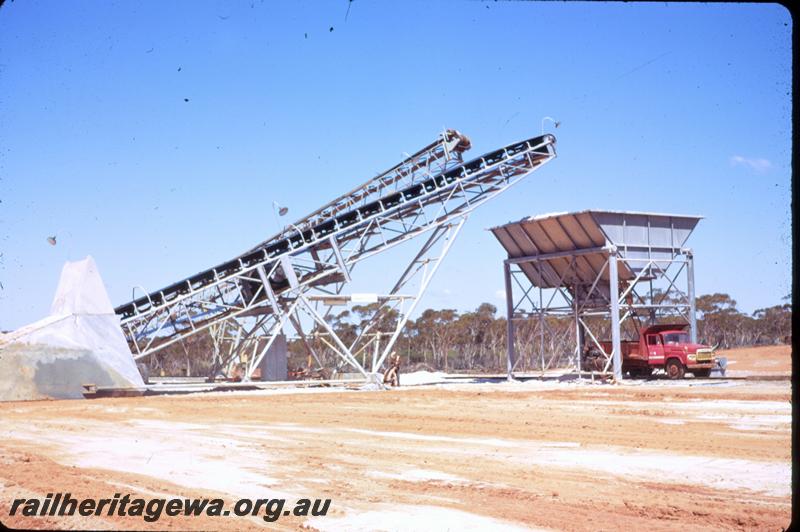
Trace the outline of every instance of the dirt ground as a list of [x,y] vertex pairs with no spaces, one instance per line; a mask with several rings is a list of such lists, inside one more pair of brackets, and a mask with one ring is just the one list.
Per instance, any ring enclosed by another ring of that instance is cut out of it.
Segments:
[[[10,526],[84,529],[230,529],[258,528],[340,530],[489,530],[493,529],[634,530],[735,529],[782,530],[791,516],[791,386],[789,381],[699,380],[678,381],[635,381],[620,385],[531,381],[510,383],[425,385],[380,392],[322,389],[213,393],[192,395],[0,404],[0,521]],[[75,497],[108,498],[119,492],[144,497],[222,497],[232,505],[237,498],[331,498],[327,517],[284,517],[269,525],[259,517],[163,517],[153,524],[136,517],[8,517],[12,499],[68,491]],[[757,356],[743,350],[738,360],[735,351],[725,353],[741,368],[759,371]],[[760,357],[791,360],[791,352],[773,348]]]
[[730,375],[758,375],[762,374],[779,375],[791,375],[792,366],[792,349],[790,345],[747,347],[720,351],[718,355],[728,357]]

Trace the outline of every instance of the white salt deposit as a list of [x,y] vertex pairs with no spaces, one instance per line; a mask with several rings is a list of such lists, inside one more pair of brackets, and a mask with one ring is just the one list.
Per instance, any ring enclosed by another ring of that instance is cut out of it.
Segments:
[[297,498],[293,495],[275,489],[276,480],[266,474],[270,468],[270,456],[256,445],[231,436],[224,437],[226,426],[217,426],[220,436],[210,436],[209,426],[203,431],[194,429],[195,424],[141,420],[127,425],[113,424],[103,427],[94,421],[91,430],[68,434],[29,427],[25,432],[15,431],[14,436],[49,445],[59,451],[62,456],[59,460],[79,467],[104,469],[149,476],[190,488],[232,494],[241,497],[260,498],[267,492],[272,497]]
[[502,452],[483,449],[471,449],[466,446],[440,448],[439,452],[476,456],[486,459],[509,461],[536,466],[588,469],[597,472],[654,482],[699,484],[721,489],[747,489],[776,496],[791,496],[791,463],[727,459],[696,455],[682,455],[664,452],[648,451],[633,451],[616,447],[553,448],[541,442],[517,442],[514,449],[505,448]]
[[357,429],[340,429],[345,431],[373,435],[381,439],[390,438],[415,440],[450,444],[457,443],[457,446],[433,446],[425,450],[436,454],[449,453],[485,459],[511,460],[532,465],[571,468],[582,468],[608,474],[669,483],[692,483],[724,489],[746,489],[778,496],[791,495],[791,463],[716,458],[699,455],[684,455],[654,451],[633,451],[619,447],[582,446],[575,442],[551,442],[435,436],[393,432],[372,431]]
[[731,427],[740,430],[773,430],[777,427],[783,425],[788,429],[792,422],[792,416],[788,415],[759,415],[757,416],[739,416],[736,423],[729,424]]
[[442,372],[416,371],[417,372],[405,373],[401,373],[400,378],[401,386],[412,386],[436,384],[440,384],[446,382],[447,374]]
[[791,414],[791,405],[789,402],[775,401],[753,401],[731,400],[705,400],[700,402],[680,402],[670,403],[670,407],[692,409],[700,409],[717,412],[721,410],[742,411],[781,412],[780,413]]
[[415,440],[464,443],[493,446],[513,446],[514,444],[508,440],[485,438],[459,438],[444,436],[434,436],[408,433],[385,431],[374,431],[362,429],[358,429],[344,428],[345,431],[386,437]]
[[685,424],[685,421],[681,419],[671,418],[668,418],[664,419],[658,419],[658,422],[663,424],[674,425],[681,425]]
[[329,516],[312,518],[305,523],[323,532],[389,531],[394,532],[442,531],[486,532],[497,531],[507,531],[511,532],[536,530],[510,522],[453,509],[434,506],[394,505],[360,512],[353,511],[342,517]]
[[461,477],[445,473],[440,471],[420,469],[409,469],[396,473],[392,473],[376,471],[369,472],[368,475],[375,478],[385,478],[401,480],[411,482],[419,482],[434,481],[456,483],[464,483],[469,481]]

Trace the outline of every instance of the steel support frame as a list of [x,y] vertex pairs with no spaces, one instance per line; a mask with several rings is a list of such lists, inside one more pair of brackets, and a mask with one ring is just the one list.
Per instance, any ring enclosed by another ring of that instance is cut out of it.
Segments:
[[[471,211],[506,190],[556,156],[551,140],[536,145],[527,144],[525,149],[491,161],[481,160],[481,167],[453,183],[434,181],[435,186],[421,197],[386,209],[324,239],[299,243],[296,249],[278,257],[270,257],[265,250],[262,259],[252,264],[239,259],[235,271],[213,269],[213,282],[194,286],[188,281],[180,294],[168,302],[163,294],[154,300],[148,295],[146,309],[122,320],[121,324],[137,361],[195,334],[208,330],[214,340],[214,360],[229,368],[246,360],[246,378],[250,378],[276,337],[289,321],[297,330],[299,312],[303,312],[322,327],[328,312],[319,313],[305,296],[313,292],[340,294],[350,279],[355,265],[372,256],[426,233],[431,234],[393,289],[394,294],[420,272],[421,288],[410,308],[404,311],[388,343],[384,345],[371,370],[376,372],[386,359],[438,267]],[[379,194],[422,181],[460,164],[460,155],[445,141],[424,152],[420,152],[372,183],[377,185],[362,191],[357,190],[316,212],[309,219],[326,217],[358,204],[362,204]],[[339,354],[346,363],[363,373],[367,372],[351,354],[360,346],[341,346]],[[236,331],[235,337],[227,336],[228,353],[223,357],[223,341],[226,331]],[[429,253],[441,239],[444,245],[438,258]],[[290,223],[300,235],[303,228]],[[431,156],[431,150],[440,150],[436,156]]]
[[[464,218],[475,208],[511,187],[534,170],[551,160],[555,155],[552,143],[543,142],[499,160],[487,161],[467,179],[441,185],[429,191],[421,198],[389,208],[325,239],[322,243],[313,246],[305,242],[294,251],[277,259],[264,254],[262,260],[254,264],[245,264],[240,258],[238,270],[232,273],[214,271],[215,281],[202,286],[192,286],[188,281],[183,294],[168,302],[150,301],[149,309],[122,320],[121,325],[137,360],[227,320],[245,321],[254,316],[274,314],[267,327],[271,331],[280,317],[278,301],[284,298],[292,299],[292,291],[314,289],[339,294],[356,263],[434,229]],[[417,182],[433,173],[430,164],[409,164],[409,171],[401,177],[393,177],[390,186]],[[450,151],[447,160],[436,159],[439,172],[460,164],[460,154]]]
[[[301,322],[306,321],[298,314],[302,313],[324,331],[327,339],[326,344],[339,358],[342,363],[349,366],[367,378],[378,372],[391,352],[409,318],[413,313],[468,217],[466,215],[449,224],[436,226],[400,276],[392,289],[367,323],[361,333],[351,345],[347,345],[330,325],[326,319],[332,307],[321,300],[312,301],[309,295],[316,291],[312,288],[298,291],[293,299],[286,298],[285,307],[278,312],[282,317],[266,335],[268,342],[259,355],[248,367],[245,379],[250,379],[276,337],[291,317],[299,334],[304,336],[310,334],[302,329]],[[387,333],[390,338],[373,357],[371,366],[366,367],[358,361],[357,355],[371,346]],[[389,308],[399,311],[397,323],[392,331],[375,331],[376,324]],[[415,296],[400,295],[400,291],[415,282],[420,285]]]
[[[559,339],[546,322],[547,317],[569,318],[573,321],[574,340],[574,367],[580,378],[584,336],[588,336],[591,347],[602,353],[606,360],[602,373],[611,373],[616,381],[623,378],[621,353],[622,325],[633,321],[637,331],[641,311],[652,311],[651,317],[668,315],[679,316],[690,325],[692,341],[696,341],[694,270],[694,257],[690,248],[675,250],[671,258],[637,258],[625,257],[613,246],[609,245],[604,247],[512,258],[504,260],[504,278],[506,291],[507,341],[507,373],[510,380],[519,361],[516,352],[516,324],[533,318],[537,320],[540,354],[544,361],[544,335],[550,332],[552,352],[547,365],[542,362],[542,370],[546,369],[559,355],[567,339],[563,331]],[[604,263],[581,300],[570,281],[577,256],[598,253],[606,255]],[[521,268],[524,263],[536,268],[541,279],[546,275],[540,264],[556,258],[570,260],[569,265],[557,280],[549,280],[556,288],[543,288],[532,284]],[[589,317],[601,318],[610,323],[611,352],[606,352],[601,345],[601,340],[588,322]],[[638,275],[620,288],[619,271],[622,264],[627,264],[628,270],[639,271]],[[666,282],[667,289],[657,297],[653,289],[654,278]],[[685,272],[686,293],[677,286],[678,277]],[[647,287],[646,293],[642,294],[636,288]],[[670,274],[676,265],[678,272]],[[590,304],[593,296],[599,298]],[[599,305],[595,302],[600,299],[604,302]],[[534,296],[538,290],[538,301]],[[551,297],[544,297],[548,291]],[[514,292],[515,284],[519,292]]]

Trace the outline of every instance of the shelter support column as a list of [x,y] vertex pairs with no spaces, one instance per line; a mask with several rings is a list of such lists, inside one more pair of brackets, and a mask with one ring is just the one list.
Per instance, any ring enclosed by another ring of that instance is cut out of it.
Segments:
[[511,279],[510,264],[504,260],[504,275],[506,302],[507,324],[507,376],[508,380],[512,380],[515,355],[514,348],[514,327],[513,316],[514,310],[513,295],[513,291]]
[[575,353],[576,367],[579,381],[582,377],[581,373],[582,369],[583,341],[583,333],[580,321],[579,309],[578,290],[575,290],[575,296],[573,299],[574,317],[576,341]]
[[618,256],[615,249],[609,253],[608,261],[609,269],[610,306],[611,320],[612,352],[612,359],[614,379],[618,381],[622,381],[622,360],[621,349],[620,326],[620,314],[618,276]]
[[691,250],[686,253],[687,269],[687,293],[689,301],[689,309],[690,331],[691,342],[697,344],[697,338],[696,305],[695,287],[693,254]]

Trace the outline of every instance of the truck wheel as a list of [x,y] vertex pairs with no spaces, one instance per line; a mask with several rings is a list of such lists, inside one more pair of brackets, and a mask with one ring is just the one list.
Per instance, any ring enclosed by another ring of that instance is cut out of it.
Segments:
[[710,376],[711,370],[709,369],[696,369],[692,371],[692,372],[696,378],[707,378]]
[[681,362],[675,359],[670,359],[667,363],[665,368],[667,376],[672,380],[684,378],[685,370]]

